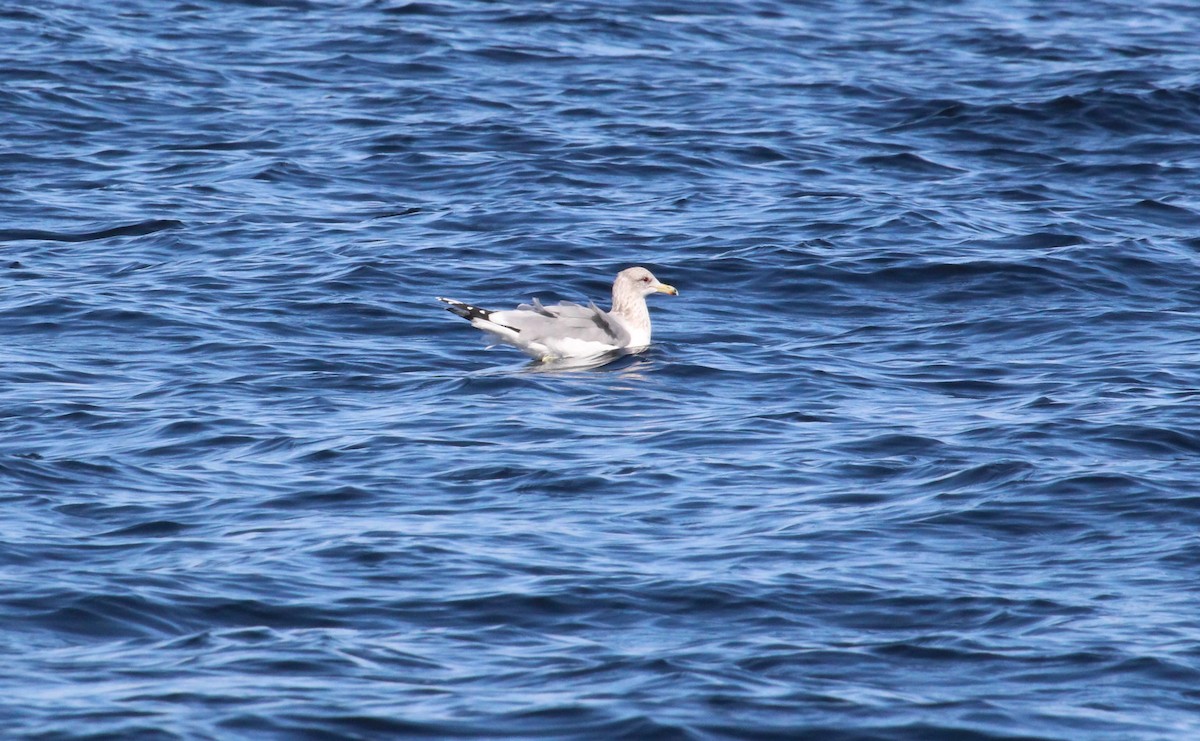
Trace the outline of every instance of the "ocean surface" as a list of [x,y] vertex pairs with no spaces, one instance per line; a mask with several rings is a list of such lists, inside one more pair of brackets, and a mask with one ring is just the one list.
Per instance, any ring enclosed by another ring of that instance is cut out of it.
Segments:
[[[17,739],[371,739],[398,738],[961,740],[1200,739],[1200,5],[1159,0],[489,2],[461,0],[51,0],[0,5],[0,736]],[[597,368],[541,367],[510,348],[491,349],[435,295],[502,309],[530,299],[606,302],[616,271],[644,264],[682,295],[651,297],[654,346]]]

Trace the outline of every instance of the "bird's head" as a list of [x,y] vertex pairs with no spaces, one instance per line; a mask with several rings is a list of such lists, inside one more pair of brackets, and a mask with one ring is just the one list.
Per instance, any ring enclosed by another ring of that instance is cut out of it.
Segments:
[[672,295],[678,295],[677,289],[670,285],[662,283],[648,270],[643,267],[631,267],[620,272],[617,277],[617,281],[626,283],[632,292],[647,296],[657,292]]

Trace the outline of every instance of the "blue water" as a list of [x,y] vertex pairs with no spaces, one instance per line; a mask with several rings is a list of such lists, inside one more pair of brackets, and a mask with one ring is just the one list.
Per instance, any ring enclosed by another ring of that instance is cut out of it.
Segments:
[[[437,738],[1190,739],[1200,734],[1200,9],[1167,0],[610,2],[55,0],[0,7],[0,651],[0,716],[7,737],[36,739]],[[512,349],[486,350],[476,331],[441,308],[439,294],[501,309],[532,298],[604,301],[614,273],[643,264],[682,294],[651,299],[655,346],[598,369],[541,369]]]

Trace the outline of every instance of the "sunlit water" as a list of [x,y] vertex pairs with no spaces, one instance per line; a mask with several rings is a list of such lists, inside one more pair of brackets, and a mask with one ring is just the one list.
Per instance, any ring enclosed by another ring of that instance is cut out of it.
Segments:
[[[0,8],[0,431],[0,632],[4,733],[33,738],[453,738],[1178,739],[1200,737],[1200,384],[1200,15],[1191,4],[1164,2],[623,2],[58,2]],[[439,306],[439,294],[501,309],[531,298],[603,301],[617,269],[645,264],[682,295],[651,298],[655,346],[597,368],[534,367],[516,350],[485,350],[477,332]]]

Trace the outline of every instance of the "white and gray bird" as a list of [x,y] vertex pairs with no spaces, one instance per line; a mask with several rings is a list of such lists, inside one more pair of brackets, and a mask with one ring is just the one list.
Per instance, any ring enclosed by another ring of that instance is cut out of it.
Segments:
[[437,297],[448,305],[447,310],[469,321],[475,327],[486,332],[500,342],[514,346],[540,361],[595,357],[621,350],[641,348],[650,344],[651,324],[645,297],[656,292],[679,295],[674,287],[660,282],[650,271],[642,267],[632,267],[619,272],[613,284],[611,309],[605,312],[592,303],[585,306],[569,302],[546,306],[535,298],[531,304],[522,304],[513,310],[490,311],[455,300]]

